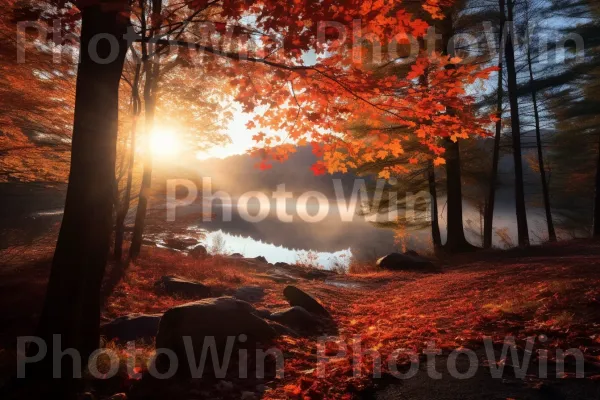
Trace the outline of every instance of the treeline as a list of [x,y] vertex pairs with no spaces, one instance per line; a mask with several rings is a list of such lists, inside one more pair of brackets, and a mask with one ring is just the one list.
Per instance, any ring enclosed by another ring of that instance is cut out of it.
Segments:
[[[496,66],[495,76],[490,77],[483,88],[474,89],[478,100],[474,112],[496,114],[497,120],[490,128],[491,135],[487,138],[473,137],[455,142],[445,140],[446,164],[435,167],[431,156],[426,162],[415,163],[406,173],[398,175],[397,183],[388,187],[389,191],[414,193],[424,190],[429,191],[432,201],[418,204],[420,214],[418,219],[392,221],[384,225],[404,231],[429,227],[433,246],[451,251],[472,250],[474,246],[491,247],[496,231],[505,236],[504,227],[493,225],[498,188],[512,188],[518,246],[529,246],[532,234],[543,240],[554,241],[560,236],[567,238],[597,235],[600,221],[599,118],[600,109],[598,105],[600,8],[595,1],[495,0],[471,0],[456,3],[443,22],[429,21],[442,35],[456,38],[462,35],[470,35],[471,41],[444,42],[439,50],[472,62]],[[362,164],[359,171],[366,174],[376,173],[391,165],[410,165],[422,144],[413,138],[406,146],[406,156]],[[465,203],[480,213],[480,243],[468,243],[465,237],[463,210]],[[543,209],[545,232],[540,234],[531,226],[532,214]],[[441,243],[439,216],[447,218],[447,243]],[[404,74],[406,66],[388,68],[384,74]],[[369,127],[359,124],[352,127],[358,137],[365,134]],[[412,130],[400,127],[389,127],[399,134],[409,134]],[[509,164],[513,176],[499,174]],[[399,200],[397,207],[407,207]],[[421,79],[426,83],[426,74]]]

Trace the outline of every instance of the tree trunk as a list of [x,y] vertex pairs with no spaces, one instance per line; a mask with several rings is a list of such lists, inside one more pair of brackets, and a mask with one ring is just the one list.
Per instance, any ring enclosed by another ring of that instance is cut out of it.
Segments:
[[[515,202],[517,221],[518,240],[519,246],[529,246],[529,240],[528,224],[527,220],[524,191],[523,172],[521,149],[521,130],[517,88],[518,90],[517,75],[515,63],[514,38],[515,34],[513,28],[507,38],[508,42],[506,48],[506,62],[508,77],[508,87],[511,110],[512,142],[512,147],[514,160],[515,182]],[[514,23],[513,13],[514,5],[514,0],[508,0],[508,18],[511,23]]]
[[[116,11],[113,2],[111,8],[96,4],[82,9],[81,50],[77,76],[75,107],[70,173],[63,218],[55,251],[45,300],[36,335],[47,341],[49,355],[53,352],[52,334],[61,334],[62,349],[73,348],[79,352],[84,366],[88,357],[99,345],[100,301],[100,289],[108,257],[112,227],[113,190],[116,156],[119,84],[127,48],[124,38],[128,23],[120,13],[124,8]],[[117,41],[99,40],[95,50],[88,51],[91,39],[98,34],[113,37]],[[63,357],[63,377],[73,377],[73,371],[70,357]],[[35,370],[44,377],[52,374],[51,356],[47,356],[48,363]]]
[[528,45],[527,52],[527,57],[530,80],[532,100],[533,104],[535,122],[536,138],[538,161],[542,186],[542,191],[549,238],[549,242],[555,242],[557,239],[552,217],[548,183],[544,163],[540,124],[540,118],[537,99],[537,92],[534,86],[534,78],[530,48]]
[[132,124],[131,133],[130,152],[127,169],[127,181],[122,200],[117,213],[116,220],[115,236],[114,255],[115,259],[119,261],[122,259],[122,253],[125,228],[124,223],[129,210],[131,195],[135,154],[136,141],[137,121],[140,113],[139,88],[139,83],[141,68],[141,64],[137,63],[132,88]]
[[[144,89],[145,125],[145,140],[143,173],[134,228],[129,255],[131,260],[135,260],[140,254],[148,204],[148,199],[151,191],[152,169],[152,158],[150,140],[154,126],[154,117],[156,105],[156,91],[159,77],[160,67],[158,58],[158,54],[151,55],[155,50],[155,46],[150,46],[147,42],[142,42],[142,52],[145,66],[144,67],[146,78]],[[162,6],[161,0],[152,0],[152,14],[160,14]],[[151,31],[151,37],[158,33],[158,28],[153,27]],[[149,58],[156,57],[154,62]]]
[[462,190],[459,142],[454,142],[449,137],[446,141],[446,162],[447,184],[447,240],[445,248],[452,252],[457,252],[470,250],[474,248],[466,239],[464,234],[463,219],[462,196]]
[[431,228],[432,240],[434,248],[440,248],[442,245],[442,243],[439,225],[439,221],[437,199],[436,181],[434,165],[432,160],[429,160],[428,169],[428,176],[429,190],[431,198]]
[[[503,74],[503,53],[505,45],[504,41],[501,39],[499,46],[498,74],[497,109],[496,111],[498,120],[496,123],[496,128],[493,151],[492,168],[490,175],[489,188],[484,218],[483,248],[487,249],[492,248],[493,220],[495,205],[495,194],[497,179],[501,137],[502,131],[503,97],[504,99]],[[505,13],[505,0],[499,0],[500,18],[500,27],[501,37],[504,30],[506,20]]]
[[596,174],[595,190],[594,209],[594,220],[593,233],[594,237],[599,238],[600,236],[600,141],[599,139],[598,150],[598,158]]
[[[475,249],[466,239],[464,233],[462,198],[462,180],[459,149],[459,143],[451,140],[445,138],[446,158],[447,190],[447,239],[445,249],[451,252],[456,252],[469,251]],[[441,50],[442,54],[448,54],[449,40],[455,34],[453,22],[454,18],[452,9],[450,8],[447,13],[444,20],[439,23],[443,40]],[[451,69],[455,68],[453,64],[449,64],[446,68]],[[454,110],[449,108],[447,113],[452,114]]]
[[143,172],[141,185],[139,195],[134,228],[129,255],[131,260],[135,260],[140,254],[148,204],[148,200],[151,188],[152,172],[152,162],[151,147],[149,143],[152,133],[154,122],[154,116],[155,106],[152,89],[154,79],[153,66],[148,66],[146,73],[146,80],[144,93],[146,137],[145,138]]

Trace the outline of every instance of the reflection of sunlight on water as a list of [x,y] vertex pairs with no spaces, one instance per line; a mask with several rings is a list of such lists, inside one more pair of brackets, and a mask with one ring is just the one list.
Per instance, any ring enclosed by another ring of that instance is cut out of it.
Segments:
[[330,268],[335,266],[335,264],[347,266],[352,255],[350,248],[334,252],[313,252],[308,250],[291,249],[267,243],[247,237],[233,235],[220,231],[208,232],[204,231],[204,236],[201,242],[209,248],[215,239],[220,236],[224,240],[226,253],[240,253],[245,257],[252,258],[260,256],[264,256],[269,262],[274,263],[278,262],[295,263],[310,258],[310,260],[319,265],[326,268]]

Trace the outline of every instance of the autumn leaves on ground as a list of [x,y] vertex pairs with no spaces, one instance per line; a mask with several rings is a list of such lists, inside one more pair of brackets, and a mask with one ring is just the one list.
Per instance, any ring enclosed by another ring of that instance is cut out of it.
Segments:
[[[600,246],[594,242],[584,241],[503,252],[494,251],[453,258],[447,262],[436,261],[435,270],[420,272],[365,271],[345,274],[312,272],[310,268],[299,266],[289,270],[286,283],[265,272],[262,261],[250,262],[244,259],[216,256],[200,260],[164,249],[145,247],[140,260],[130,267],[105,302],[102,317],[104,322],[133,313],[161,314],[173,307],[195,299],[166,293],[155,285],[164,275],[175,275],[184,279],[205,284],[217,296],[235,295],[237,288],[250,286],[264,288],[265,296],[254,300],[254,308],[272,313],[289,307],[282,290],[291,284],[314,296],[330,312],[342,345],[333,341],[325,346],[330,359],[319,364],[317,356],[317,337],[324,334],[325,330],[300,337],[285,333],[266,345],[280,349],[285,357],[285,377],[267,376],[263,379],[239,379],[237,365],[233,363],[225,380],[192,380],[184,378],[156,383],[128,373],[123,360],[118,376],[93,389],[99,396],[122,392],[133,398],[188,398],[195,395],[204,398],[246,399],[259,398],[347,398],[367,391],[375,385],[372,360],[369,355],[354,357],[352,340],[360,336],[361,348],[375,350],[381,354],[384,376],[389,366],[386,360],[398,350],[403,350],[395,362],[400,366],[409,364],[409,351],[419,354],[432,342],[445,352],[461,348],[481,349],[483,337],[491,337],[496,344],[503,343],[507,336],[514,336],[519,350],[525,348],[527,338],[545,335],[548,339],[541,348],[537,343],[532,362],[537,365],[540,348],[549,350],[546,361],[554,364],[557,349],[581,349],[586,359],[586,380],[597,380],[600,361],[600,336],[596,333],[600,319],[600,280],[596,272],[600,265]],[[154,352],[154,341],[137,342],[138,354],[134,371],[147,373],[147,364]],[[24,294],[33,289],[32,284],[23,281],[17,286],[8,273],[4,276],[6,283]],[[124,360],[128,352],[122,342],[115,338],[105,346],[117,350]],[[17,264],[11,275],[20,274],[32,268],[30,259],[27,264]],[[574,379],[574,373],[568,366],[561,378]],[[543,381],[532,376],[529,384],[533,386]],[[30,292],[29,296],[41,301],[40,293]],[[325,376],[318,377],[318,368],[325,368]],[[352,369],[360,365],[358,374]]]

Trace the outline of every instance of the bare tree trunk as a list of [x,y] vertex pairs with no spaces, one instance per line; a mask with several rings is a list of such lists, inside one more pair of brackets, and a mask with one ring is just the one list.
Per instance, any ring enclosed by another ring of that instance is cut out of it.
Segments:
[[127,180],[126,185],[117,214],[116,219],[114,254],[115,259],[119,261],[122,259],[122,253],[125,228],[124,223],[129,210],[131,195],[135,154],[136,140],[137,122],[140,112],[139,88],[139,84],[141,68],[141,64],[137,63],[132,88],[132,122],[130,148],[127,170]]
[[492,248],[493,220],[495,205],[495,195],[497,179],[501,137],[502,131],[503,97],[504,99],[503,74],[503,53],[505,46],[504,40],[502,38],[506,21],[505,12],[505,0],[499,0],[500,18],[500,36],[498,68],[499,68],[498,74],[497,107],[496,111],[498,120],[496,123],[496,129],[494,141],[492,164],[492,169],[490,175],[489,188],[484,218],[483,247],[487,249]]
[[433,161],[429,159],[428,168],[428,176],[429,190],[431,198],[431,227],[432,241],[435,248],[440,248],[442,245],[442,243],[439,225],[436,182],[435,171]]
[[535,84],[530,47],[528,44],[527,49],[527,57],[530,82],[532,99],[534,111],[536,138],[538,161],[542,186],[542,191],[549,238],[549,242],[555,242],[557,239],[553,222],[551,210],[549,190],[544,163],[540,124],[540,118],[537,99],[537,92],[534,85]]
[[[116,10],[113,2],[109,8],[104,2],[82,8],[81,43],[80,62],[78,66],[70,173],[63,219],[54,256],[45,300],[36,335],[47,341],[48,354],[68,348],[76,349],[81,356],[84,366],[90,354],[99,347],[100,302],[100,289],[108,258],[112,228],[113,194],[116,154],[119,85],[127,48],[124,38],[128,23],[120,12],[125,10],[127,4],[123,2],[121,10]],[[115,38],[119,47],[114,48],[115,41],[99,40],[95,50],[88,51],[91,39],[100,34]],[[63,357],[62,374],[66,377],[73,377],[73,367],[70,357]],[[45,357],[51,361],[35,372],[43,376],[52,376],[52,357]],[[59,334],[61,339],[61,349],[54,349],[52,339],[54,334]]]
[[[156,105],[156,91],[158,82],[160,67],[158,60],[158,54],[151,55],[155,50],[157,46],[149,46],[144,41],[142,44],[144,63],[144,67],[146,78],[144,89],[145,123],[146,136],[145,139],[144,160],[142,181],[140,190],[135,222],[129,256],[131,260],[135,260],[140,254],[147,210],[149,197],[151,189],[152,171],[152,158],[149,140],[151,137],[154,126],[154,117]],[[162,6],[161,0],[152,0],[152,14],[160,14]],[[151,34],[152,37],[157,31],[153,28]],[[157,57],[156,62],[151,60],[152,57]]]
[[[515,202],[517,221],[518,240],[519,246],[529,246],[529,235],[526,211],[524,189],[521,147],[521,133],[520,118],[517,89],[518,89],[517,75],[515,61],[514,36],[514,29],[511,30],[506,48],[506,63],[508,75],[508,87],[511,110],[512,142],[512,147],[514,160],[515,182]],[[514,0],[508,0],[508,18],[511,23],[514,23]]]

